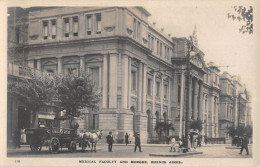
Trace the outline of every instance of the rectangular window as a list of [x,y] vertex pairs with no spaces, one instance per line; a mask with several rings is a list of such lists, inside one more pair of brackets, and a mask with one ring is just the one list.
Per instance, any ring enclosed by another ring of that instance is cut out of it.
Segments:
[[136,19],[134,19],[133,24],[133,31],[134,33],[133,34],[135,39],[136,37]]
[[137,75],[136,77],[136,71],[133,71],[131,72],[132,76],[132,90],[136,91],[136,79]]
[[167,59],[169,59],[169,48],[167,48]]
[[37,69],[37,60],[34,60],[34,69]]
[[96,33],[99,34],[101,33],[101,14],[96,14]]
[[137,25],[137,39],[140,40],[141,34],[141,24],[138,20]]
[[148,48],[151,49],[151,39],[149,38],[151,38],[149,34],[148,37]]
[[156,88],[156,96],[159,97],[160,97],[160,83],[161,82],[157,81]]
[[77,68],[75,67],[70,67],[72,68],[67,68],[67,74],[72,75],[77,75]]
[[52,35],[52,39],[55,39],[56,37],[56,20],[51,20],[52,28],[51,26]]
[[86,17],[87,23],[87,35],[91,35],[92,29],[92,16],[91,15],[87,15]]
[[154,51],[154,38],[152,36],[151,41],[151,50]]
[[165,53],[164,52],[165,55],[166,60],[167,58],[167,47],[165,45],[164,49]]
[[43,39],[46,39],[44,40],[48,39],[48,21],[43,21]]
[[78,24],[79,26],[78,21],[78,17],[76,16],[77,17],[73,17],[73,34],[74,36],[78,36]]
[[164,99],[167,99],[168,93],[168,85],[166,83],[164,86]]
[[157,41],[157,54],[158,56],[160,52],[159,51],[159,41]]
[[152,79],[148,78],[148,79],[147,83],[148,81],[147,86],[147,93],[148,95],[152,95]]
[[19,43],[23,43],[23,42],[22,33],[23,35],[21,27],[17,27],[16,30],[16,42]]
[[98,129],[98,114],[93,114],[93,128],[94,130]]
[[64,28],[65,26],[64,33],[65,37],[69,37],[70,27],[69,22],[69,18],[64,18]]
[[95,86],[94,87],[95,90],[97,90],[99,86],[99,67],[93,67],[95,68],[90,68],[90,71],[91,79]]
[[160,43],[160,53],[159,51],[161,57],[162,55],[162,43]]
[[181,75],[178,75],[177,79],[178,89],[178,102],[180,105],[181,95]]

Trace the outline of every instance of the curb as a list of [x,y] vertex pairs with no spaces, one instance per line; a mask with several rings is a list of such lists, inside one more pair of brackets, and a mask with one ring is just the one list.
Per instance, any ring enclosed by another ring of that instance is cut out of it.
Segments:
[[203,152],[192,152],[188,153],[183,153],[173,154],[159,153],[153,153],[149,154],[149,156],[153,156],[166,157],[179,157],[186,156],[190,155],[203,154]]

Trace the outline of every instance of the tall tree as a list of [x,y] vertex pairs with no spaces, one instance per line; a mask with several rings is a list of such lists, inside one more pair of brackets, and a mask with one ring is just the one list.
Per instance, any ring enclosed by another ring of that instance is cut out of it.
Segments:
[[24,77],[15,78],[11,79],[8,79],[8,94],[13,95],[13,96],[24,100],[25,104],[26,102],[27,111],[33,113],[33,122],[35,123],[36,114],[40,109],[49,104],[55,99],[55,90],[54,88],[56,80],[54,79],[57,78],[53,75],[37,72],[27,67],[20,67],[21,72],[23,72],[24,76]]
[[57,100],[57,104],[60,108],[60,109],[65,111],[65,113],[64,117],[70,120],[71,122],[75,117],[79,117],[84,114],[80,112],[80,109],[86,108],[93,109],[96,107],[101,98],[101,94],[97,92],[94,88],[95,85],[92,82],[87,75],[78,76],[72,75],[65,75],[60,78],[60,82],[56,85]]
[[251,6],[247,7],[241,6],[234,6],[234,11],[235,9],[236,14],[234,14],[228,13],[228,18],[235,20],[241,21],[243,25],[239,28],[239,31],[243,33],[243,34],[246,33],[252,34],[253,32],[253,7]]
[[155,128],[155,130],[159,136],[159,141],[161,141],[162,132],[165,132],[163,133],[167,136],[169,135],[169,131],[171,130],[174,131],[175,129],[172,123],[164,122],[157,122]]

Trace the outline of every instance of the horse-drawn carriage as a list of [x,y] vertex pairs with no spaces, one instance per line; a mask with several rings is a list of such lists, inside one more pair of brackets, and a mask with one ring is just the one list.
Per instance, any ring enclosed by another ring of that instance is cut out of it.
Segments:
[[27,141],[30,145],[31,151],[41,151],[43,145],[49,147],[49,151],[52,153],[58,153],[59,149],[66,148],[71,152],[76,152],[77,148],[77,144],[78,142],[81,147],[82,145],[82,151],[85,151],[85,149],[89,143],[93,143],[92,144],[91,152],[94,148],[94,151],[96,151],[96,145],[99,139],[101,139],[102,132],[98,131],[93,133],[90,132],[78,133],[77,129],[70,129],[62,128],[53,127],[49,128],[43,128],[27,129],[26,132],[27,137]]
[[30,145],[31,151],[41,151],[43,145],[49,147],[49,151],[52,153],[58,153],[60,148],[67,148],[71,152],[76,152],[77,143],[79,139],[75,129],[70,129],[51,127],[53,128],[43,128],[27,129],[26,132],[27,137],[27,141]]

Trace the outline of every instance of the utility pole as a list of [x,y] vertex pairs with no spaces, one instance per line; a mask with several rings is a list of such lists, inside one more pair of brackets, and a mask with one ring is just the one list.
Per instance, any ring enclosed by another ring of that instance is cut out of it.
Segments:
[[185,146],[188,147],[188,136],[190,129],[190,113],[189,102],[190,86],[190,69],[191,71],[190,62],[190,52],[193,51],[193,43],[191,35],[190,38],[190,42],[192,42],[187,44],[188,48],[188,52],[186,60],[186,86],[187,90],[186,95],[186,108],[185,125]]

